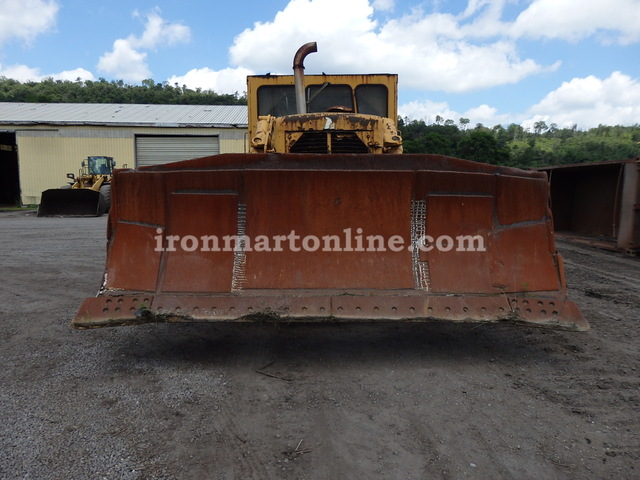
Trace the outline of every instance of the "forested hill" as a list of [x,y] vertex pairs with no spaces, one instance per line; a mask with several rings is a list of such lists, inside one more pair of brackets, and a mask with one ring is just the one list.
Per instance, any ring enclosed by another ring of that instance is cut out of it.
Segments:
[[109,81],[102,79],[95,81],[68,81],[47,79],[40,82],[21,82],[14,80],[0,77],[0,102],[51,103],[111,103],[156,104],[209,105],[246,105],[246,96],[238,94],[218,94],[211,90],[191,89],[184,86],[172,85],[166,83],[156,83],[152,80],[144,80],[141,85],[129,85],[121,81]]
[[499,125],[489,128],[480,124],[468,129],[469,120],[462,117],[457,125],[454,121],[436,117],[436,122],[429,125],[422,121],[412,121],[400,119],[399,126],[403,136],[405,153],[433,153],[447,155],[492,164],[515,166],[523,168],[598,161],[621,160],[640,156],[640,125],[628,126],[607,126],[603,125],[583,131],[576,128],[559,128],[553,123],[548,125],[544,122],[535,122],[533,131],[528,130],[519,125],[512,124],[505,128]]
[[[430,124],[420,120],[399,119],[399,127],[403,135],[405,153],[431,153],[447,155],[486,163],[524,167],[531,167],[596,161],[619,160],[640,156],[640,123],[633,126],[601,126],[582,131],[575,128],[559,128],[553,123],[537,122],[532,130],[528,130],[519,125],[486,127],[481,124],[471,127],[468,119],[462,118],[457,121],[436,116],[436,121]],[[121,81],[67,81],[47,79],[40,82],[20,82],[0,76],[0,102],[53,103],[122,103],[145,104],[222,105],[247,105],[246,94],[218,94],[210,90],[193,89],[146,80],[140,85],[128,85]]]

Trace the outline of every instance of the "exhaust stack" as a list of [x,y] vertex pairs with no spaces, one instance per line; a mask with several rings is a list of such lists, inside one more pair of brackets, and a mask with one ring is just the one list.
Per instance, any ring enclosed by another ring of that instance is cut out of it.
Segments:
[[304,59],[311,53],[317,52],[317,42],[309,42],[298,49],[294,57],[294,61],[293,66],[296,97],[297,113],[299,114],[303,114],[307,113],[305,94],[304,67]]

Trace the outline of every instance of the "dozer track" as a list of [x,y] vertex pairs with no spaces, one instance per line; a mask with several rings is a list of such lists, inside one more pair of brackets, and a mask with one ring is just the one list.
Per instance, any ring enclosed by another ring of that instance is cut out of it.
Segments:
[[545,173],[488,165],[438,155],[304,154],[226,154],[170,164],[116,171],[112,183],[112,203],[109,217],[106,272],[98,297],[86,299],[72,322],[77,329],[156,322],[245,321],[399,321],[520,322],[581,330],[590,328],[575,304],[567,298],[562,258],[556,253],[549,202],[549,187]]

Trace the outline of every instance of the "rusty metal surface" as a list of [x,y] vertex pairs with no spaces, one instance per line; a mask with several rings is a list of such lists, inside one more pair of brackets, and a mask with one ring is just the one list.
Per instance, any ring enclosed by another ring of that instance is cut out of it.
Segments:
[[[212,321],[259,320],[290,321],[385,320],[518,321],[584,329],[589,327],[575,305],[566,299],[562,261],[555,251],[546,175],[433,155],[250,155],[223,155],[179,163],[116,172],[113,180],[106,273],[100,296],[86,301],[73,322],[78,328],[158,321]],[[456,239],[474,237],[484,248],[457,251]],[[281,249],[274,248],[279,236]]]
[[589,327],[574,303],[565,298],[524,296],[462,296],[424,295],[411,291],[372,291],[360,296],[302,294],[287,292],[272,294],[262,292],[248,296],[201,296],[141,295],[107,296],[86,299],[73,321],[75,327],[81,329],[150,323],[205,322],[227,322],[232,321],[255,322],[320,322],[385,320],[390,321],[416,321],[501,322],[528,323],[541,326],[549,326],[586,331]]
[[[283,116],[275,119],[271,125],[273,133],[271,140],[272,148],[277,152],[308,153],[340,153],[339,140],[341,136],[356,136],[364,151],[351,151],[345,150],[341,153],[402,153],[402,141],[400,133],[390,120],[379,116],[356,113],[332,113],[322,112]],[[336,143],[335,148],[331,147],[330,139],[324,152],[309,151],[301,150],[297,151],[293,149],[299,146],[299,139],[311,134],[327,136]]]
[[572,241],[586,242],[606,248],[637,253],[640,249],[640,159],[633,158],[623,161],[588,163],[539,168],[548,173],[551,187],[551,202],[556,230]]

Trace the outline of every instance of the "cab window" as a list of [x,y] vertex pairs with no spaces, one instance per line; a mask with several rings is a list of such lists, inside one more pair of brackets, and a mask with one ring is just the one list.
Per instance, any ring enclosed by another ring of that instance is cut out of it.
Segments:
[[385,85],[373,84],[367,84],[365,85],[361,85],[356,88],[355,95],[359,113],[375,115],[383,117],[388,117],[388,90]]
[[263,86],[259,88],[257,93],[258,99],[258,116],[270,115],[278,117],[287,115],[296,114],[295,87],[286,85],[284,86]]
[[350,85],[342,85],[325,84],[321,85],[308,85],[307,90],[308,112],[327,112],[333,107],[345,107],[353,112],[353,104],[352,91]]

